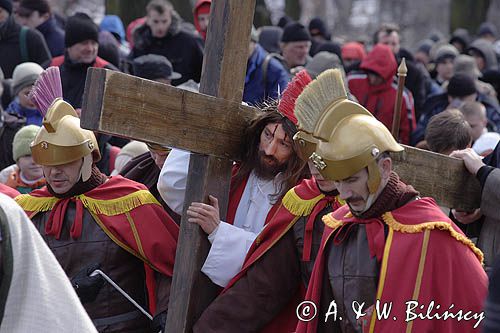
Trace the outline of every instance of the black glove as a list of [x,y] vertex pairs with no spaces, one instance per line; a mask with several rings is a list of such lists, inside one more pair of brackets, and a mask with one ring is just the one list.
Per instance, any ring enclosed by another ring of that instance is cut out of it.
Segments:
[[166,310],[165,312],[161,312],[154,316],[154,317],[151,323],[151,327],[153,330],[153,332],[164,332],[166,324],[167,314]]
[[92,277],[88,276],[94,271],[100,268],[100,264],[94,263],[81,270],[76,276],[71,279],[71,283],[80,299],[82,304],[95,301],[100,290],[105,282],[101,275],[97,275]]

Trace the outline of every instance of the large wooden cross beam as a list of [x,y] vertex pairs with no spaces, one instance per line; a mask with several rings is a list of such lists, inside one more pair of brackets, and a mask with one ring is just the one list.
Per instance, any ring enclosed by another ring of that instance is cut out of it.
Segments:
[[[241,133],[251,119],[258,111],[252,107],[246,106],[236,102],[187,91],[151,81],[144,80],[121,73],[102,69],[90,69],[87,81],[87,100],[92,102],[82,114],[82,124],[87,128],[114,135],[168,145],[204,154],[238,160],[241,153]],[[434,197],[442,206],[469,209],[479,207],[480,193],[479,184],[465,169],[461,160],[407,146],[405,152],[392,155],[394,161],[395,169],[403,180],[412,185],[424,195]]]
[[[192,201],[207,201],[208,193],[218,197],[221,209],[221,219],[226,217],[231,166],[231,160],[237,160],[241,155],[241,134],[258,110],[241,105],[251,25],[256,0],[213,0],[203,66],[200,93],[193,93],[158,83],[103,69],[89,69],[87,77],[82,110],[82,127],[104,133],[186,149],[196,153],[191,156],[185,201],[171,291],[166,332],[190,332],[193,324],[215,296],[218,290],[200,270],[208,252],[209,243],[199,227],[187,222],[185,211]],[[444,206],[468,209],[479,206],[479,187],[476,180],[465,171],[462,161],[444,156],[407,147],[403,154],[394,156],[396,169],[403,180],[411,184],[424,195],[431,195]]]
[[208,28],[200,87],[200,92],[205,95],[191,93],[149,81],[109,72],[92,69],[88,73],[82,110],[82,127],[121,136],[187,149],[200,154],[191,155],[183,213],[172,282],[166,331],[179,333],[191,331],[194,323],[220,290],[200,271],[210,246],[206,236],[197,225],[187,222],[186,210],[191,201],[208,202],[208,193],[218,197],[221,210],[221,219],[225,219],[227,209],[229,188],[232,164],[231,159],[238,157],[240,146],[240,136],[248,120],[255,114],[254,110],[241,107],[255,0],[214,0],[211,5],[210,24]]

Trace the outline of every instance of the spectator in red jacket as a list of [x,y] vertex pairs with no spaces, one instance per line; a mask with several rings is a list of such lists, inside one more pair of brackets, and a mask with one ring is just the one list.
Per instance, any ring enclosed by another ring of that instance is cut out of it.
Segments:
[[[358,100],[361,104],[365,107],[379,120],[390,129],[392,128],[394,109],[397,93],[397,85],[394,81],[394,75],[396,74],[397,66],[396,60],[391,50],[387,45],[377,44],[367,56],[362,61],[360,67],[361,72],[352,72],[347,78],[350,91]],[[410,135],[416,125],[415,121],[414,104],[411,93],[405,89],[403,94],[403,98],[399,136],[399,141],[406,144],[410,143]]]

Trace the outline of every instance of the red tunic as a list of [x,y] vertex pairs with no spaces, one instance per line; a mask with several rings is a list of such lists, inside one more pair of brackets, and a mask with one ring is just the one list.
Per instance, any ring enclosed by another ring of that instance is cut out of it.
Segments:
[[[462,232],[459,228],[444,215],[432,198],[424,198],[409,203],[395,210],[383,214],[381,218],[362,221],[367,227],[367,234],[370,251],[374,256],[381,257],[381,268],[376,299],[380,300],[380,306],[393,304],[388,321],[373,316],[368,319],[369,326],[367,332],[471,332],[477,320],[437,319],[427,320],[417,319],[405,322],[420,312],[424,317],[434,300],[434,309],[429,310],[430,315],[443,314],[454,304],[449,312],[456,313],[460,310],[480,314],[487,291],[487,277],[481,265],[482,254]],[[326,263],[326,246],[337,228],[347,223],[360,223],[359,219],[350,214],[349,207],[345,206],[324,218],[326,226],[321,246],[307,292],[306,298],[319,306],[320,302],[330,302],[330,300],[320,300]],[[316,332],[319,320],[325,320],[325,313],[321,313],[309,322],[299,322],[296,333]],[[389,232],[386,238],[379,235],[375,226],[370,232],[369,225],[380,225],[383,221],[388,227]],[[407,310],[408,302],[417,300],[419,308],[423,304],[424,309]],[[440,309],[435,309],[439,303]]]
[[[144,262],[146,268],[151,268],[167,276],[172,276],[179,229],[177,225],[166,213],[158,202],[151,194],[144,185],[119,176],[115,176],[110,178],[103,184],[85,193],[71,198],[61,199],[52,196],[46,187],[33,191],[29,194],[17,196],[16,200],[30,218],[41,212],[52,211],[50,220],[46,223],[45,234],[51,235],[57,239],[60,234],[67,204],[71,200],[76,202],[77,211],[71,231],[73,238],[77,239],[81,233],[83,208],[87,209],[104,232],[119,246]],[[146,269],[148,284],[148,291],[152,297],[154,288],[153,275],[151,271]],[[154,310],[155,304],[150,304],[151,310]],[[149,299],[154,301],[154,296]]]
[[[310,261],[312,230],[316,217],[327,205],[331,204],[334,211],[342,205],[337,197],[328,197],[321,193],[314,179],[305,179],[298,185],[289,191],[285,196],[282,203],[251,246],[247,254],[245,261],[241,270],[228,284],[222,293],[224,293],[246,276],[247,271],[256,264],[258,264],[259,259],[269,251],[293,226],[300,217],[307,217],[304,247],[304,261]],[[305,288],[302,283],[297,287],[298,293],[290,300],[289,304],[260,332],[292,332],[296,326],[297,320],[295,313],[295,309],[303,297]]]

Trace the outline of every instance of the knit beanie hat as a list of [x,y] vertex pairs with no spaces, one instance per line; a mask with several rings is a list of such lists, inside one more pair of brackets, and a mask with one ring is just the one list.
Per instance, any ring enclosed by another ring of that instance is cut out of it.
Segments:
[[474,58],[473,57],[468,55],[463,54],[457,56],[454,61],[454,73],[457,74],[464,74],[475,79],[476,79],[482,76],[482,74],[479,70],[477,66],[477,64]]
[[459,53],[458,51],[453,45],[449,44],[443,44],[437,48],[435,55],[435,62],[438,63],[442,63],[447,59],[455,59],[456,57]]
[[476,88],[475,84],[474,79],[464,74],[455,74],[449,81],[447,91],[449,96],[456,97],[462,97],[470,95],[476,92]]
[[40,129],[40,127],[36,125],[28,125],[23,127],[15,134],[12,145],[13,159],[17,162],[20,157],[25,156],[30,156],[32,153],[30,147]]
[[288,42],[307,41],[311,41],[311,37],[309,33],[305,27],[301,24],[297,22],[293,22],[288,24],[285,26],[281,40],[281,42],[287,43]]
[[305,68],[310,76],[314,79],[320,74],[326,70],[332,68],[336,68],[343,69],[342,64],[340,58],[336,54],[325,51],[321,51],[314,55],[314,57],[306,64]]
[[99,30],[96,24],[92,20],[89,16],[83,13],[76,13],[76,14],[68,18],[65,29],[65,46],[70,47],[78,43],[83,42],[87,40],[93,40],[98,42],[98,36]]
[[310,21],[309,26],[309,31],[312,36],[320,35],[327,39],[330,39],[330,34],[325,23],[321,18],[317,17],[315,17]]
[[13,96],[17,96],[20,91],[24,88],[33,85],[40,75],[44,70],[39,64],[31,62],[26,62],[20,64],[16,66],[13,72],[12,83],[12,92]]
[[495,38],[497,35],[497,29],[495,25],[493,23],[489,22],[483,22],[480,26],[477,33],[478,36],[481,37],[485,35],[490,34],[494,36]]
[[6,10],[9,14],[9,15],[12,14],[12,1],[10,0],[0,0],[0,7]]

